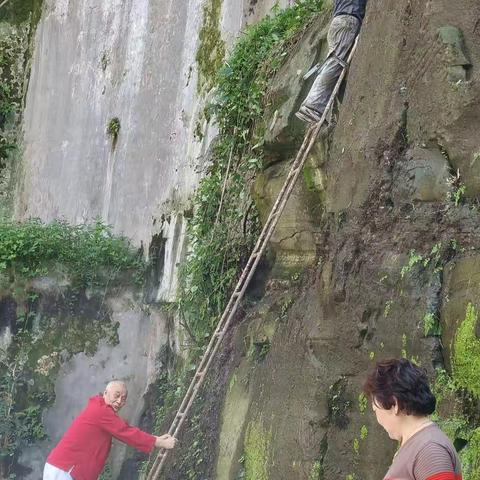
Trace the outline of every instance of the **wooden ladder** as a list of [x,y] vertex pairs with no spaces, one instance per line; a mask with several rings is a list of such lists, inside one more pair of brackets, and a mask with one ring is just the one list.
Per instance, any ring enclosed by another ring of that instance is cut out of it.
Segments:
[[[342,71],[323,114],[320,120],[308,128],[302,144],[292,165],[288,175],[251,254],[216,328],[202,357],[198,367],[168,432],[169,435],[177,436],[188,414],[223,339],[235,315],[264,252],[300,174],[303,167],[332,106],[337,96],[357,47],[358,35],[346,63],[342,67]],[[169,450],[161,449],[158,454],[145,480],[157,480],[168,455]]]

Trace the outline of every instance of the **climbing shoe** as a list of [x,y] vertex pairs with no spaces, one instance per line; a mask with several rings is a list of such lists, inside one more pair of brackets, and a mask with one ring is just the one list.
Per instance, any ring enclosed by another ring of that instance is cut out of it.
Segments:
[[302,121],[308,123],[315,123],[320,121],[322,116],[322,114],[313,109],[310,108],[304,105],[302,105],[299,110],[295,113],[295,116]]

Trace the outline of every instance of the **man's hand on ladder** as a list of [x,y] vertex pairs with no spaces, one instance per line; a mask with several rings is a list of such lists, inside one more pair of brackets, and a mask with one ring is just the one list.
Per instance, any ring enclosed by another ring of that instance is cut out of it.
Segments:
[[161,436],[157,436],[155,442],[155,447],[164,449],[169,450],[173,449],[176,445],[177,443],[177,439],[170,435],[166,434]]

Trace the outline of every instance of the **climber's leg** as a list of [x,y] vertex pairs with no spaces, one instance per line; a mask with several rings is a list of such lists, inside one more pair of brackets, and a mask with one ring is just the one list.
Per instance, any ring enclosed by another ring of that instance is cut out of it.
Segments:
[[314,122],[319,121],[327,105],[336,83],[348,58],[349,52],[359,31],[360,22],[356,17],[349,15],[341,15],[334,18],[329,30],[328,35],[329,54],[300,109],[296,116],[304,121]]

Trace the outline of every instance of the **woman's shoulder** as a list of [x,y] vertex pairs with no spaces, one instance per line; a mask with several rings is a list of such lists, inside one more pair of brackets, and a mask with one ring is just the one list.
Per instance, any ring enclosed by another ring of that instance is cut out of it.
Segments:
[[423,435],[420,435],[414,462],[414,468],[415,478],[423,479],[429,478],[437,474],[446,472],[460,475],[460,464],[458,456],[452,443],[442,430],[436,424],[424,429]]
[[456,458],[456,451],[451,441],[436,423],[432,423],[421,430],[408,440],[408,441],[401,449],[403,454],[411,458],[417,458],[421,459],[426,457],[430,458],[445,455],[453,459]]
[[432,422],[432,423],[420,431],[417,435],[419,444],[430,445],[439,445],[447,447],[454,449],[452,442],[436,423]]

